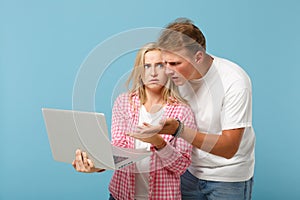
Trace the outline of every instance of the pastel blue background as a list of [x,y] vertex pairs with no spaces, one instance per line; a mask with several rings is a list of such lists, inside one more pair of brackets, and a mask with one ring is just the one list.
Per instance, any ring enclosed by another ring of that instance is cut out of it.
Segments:
[[[178,17],[187,17],[193,20],[203,31],[207,39],[208,52],[220,56],[233,60],[242,66],[252,78],[253,86],[253,122],[256,132],[256,163],[253,199],[300,199],[299,189],[300,181],[300,159],[299,104],[300,100],[299,85],[300,66],[298,60],[300,53],[300,0],[218,0],[162,1],[158,0],[146,1],[137,0],[121,1],[83,1],[75,0],[33,1],[0,0],[0,171],[0,200],[29,199],[107,199],[108,195],[107,187],[111,176],[111,172],[99,174],[81,174],[74,171],[70,165],[53,161],[41,112],[41,107],[50,107],[72,109],[72,94],[75,78],[81,64],[95,46],[112,36],[126,30],[144,27],[161,27]],[[101,92],[96,94],[96,110],[106,113],[110,125],[112,91],[118,77],[129,70],[133,64],[134,52],[111,64],[114,68],[99,85]]]

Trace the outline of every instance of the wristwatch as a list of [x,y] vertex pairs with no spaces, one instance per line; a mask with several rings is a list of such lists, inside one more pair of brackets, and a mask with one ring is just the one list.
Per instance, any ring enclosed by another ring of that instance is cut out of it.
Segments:
[[175,119],[178,121],[179,125],[174,133],[173,135],[172,133],[172,136],[177,137],[179,137],[181,133],[182,133],[184,128],[184,124],[178,119]]

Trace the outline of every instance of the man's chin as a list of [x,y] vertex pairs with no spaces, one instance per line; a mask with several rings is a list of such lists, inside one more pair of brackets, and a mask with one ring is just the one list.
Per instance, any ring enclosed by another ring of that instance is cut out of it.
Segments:
[[179,80],[173,80],[173,82],[176,86],[180,86],[184,85],[185,81]]

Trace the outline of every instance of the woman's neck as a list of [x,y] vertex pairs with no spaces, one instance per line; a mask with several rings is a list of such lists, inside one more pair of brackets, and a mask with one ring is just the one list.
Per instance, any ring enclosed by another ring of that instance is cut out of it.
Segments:
[[161,91],[152,91],[148,89],[146,89],[146,102],[144,104],[145,107],[148,112],[153,113],[154,113],[160,110],[163,106],[165,104]]

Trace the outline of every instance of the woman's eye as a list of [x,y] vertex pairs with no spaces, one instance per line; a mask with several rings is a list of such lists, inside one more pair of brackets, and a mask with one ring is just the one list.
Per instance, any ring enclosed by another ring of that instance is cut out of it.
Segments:
[[150,68],[152,66],[149,64],[145,64],[144,67],[146,69]]
[[160,63],[156,65],[158,68],[163,68],[164,66],[164,64],[162,63]]

